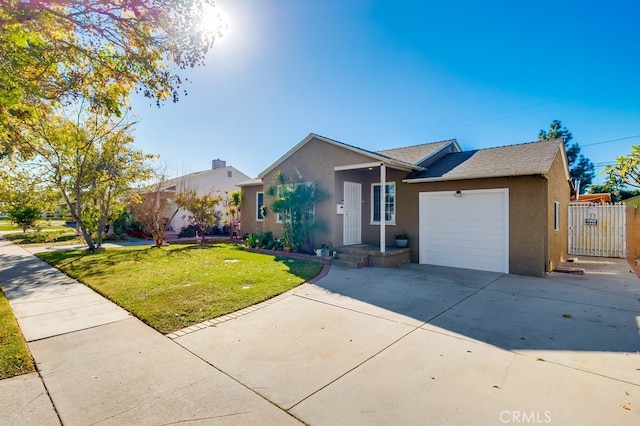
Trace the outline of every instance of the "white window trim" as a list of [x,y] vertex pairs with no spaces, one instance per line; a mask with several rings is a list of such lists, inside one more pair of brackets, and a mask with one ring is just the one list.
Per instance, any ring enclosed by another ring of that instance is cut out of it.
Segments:
[[554,201],[554,231],[559,231],[560,229],[560,203],[556,201]]
[[[391,220],[385,220],[385,224],[390,225],[396,225],[397,198],[397,187],[395,181],[386,182],[387,186],[394,186],[394,192],[393,209],[391,215]],[[370,225],[380,225],[381,221],[374,221],[374,189],[376,186],[381,187],[381,182],[375,182],[371,184],[371,189],[370,191],[371,195],[370,221]]]
[[263,200],[262,205],[264,205],[265,200],[265,196],[263,191],[258,191],[256,194],[256,221],[259,222],[264,222],[264,217],[260,218],[260,212],[261,206],[259,203],[259,195],[262,194],[262,198]]

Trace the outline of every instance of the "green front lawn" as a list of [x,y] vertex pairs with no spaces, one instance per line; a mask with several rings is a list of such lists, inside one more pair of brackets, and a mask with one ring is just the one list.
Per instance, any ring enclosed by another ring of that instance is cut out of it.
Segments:
[[18,226],[7,220],[0,220],[0,232],[5,231],[20,231],[20,229]]
[[295,260],[249,252],[231,244],[213,244],[201,248],[197,246],[171,246],[163,248],[133,247],[90,253],[83,251],[64,251],[41,253],[37,256],[74,278],[78,279],[124,308],[160,332],[167,333],[242,309],[281,294],[316,276],[322,268],[322,264],[305,260]]
[[13,313],[3,292],[0,289],[0,380],[35,371],[31,356]]
[[19,232],[3,234],[3,237],[20,245],[67,245],[84,244],[84,239],[80,236],[76,236],[75,228],[61,227],[62,229],[55,230],[29,231],[25,233]]
[[[41,231],[54,231],[69,230],[70,228],[64,225],[64,221],[60,220],[51,220],[48,219],[39,221],[37,225]],[[15,232],[16,231],[22,232],[22,229],[18,226],[14,224],[9,220],[4,219],[0,221],[0,232],[7,231]],[[36,232],[33,230],[29,230],[26,232]]]

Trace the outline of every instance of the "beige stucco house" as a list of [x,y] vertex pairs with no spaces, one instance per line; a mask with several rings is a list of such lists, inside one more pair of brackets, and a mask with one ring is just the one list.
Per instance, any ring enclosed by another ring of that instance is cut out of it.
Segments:
[[315,236],[316,244],[331,244],[334,248],[362,244],[375,245],[382,254],[393,244],[395,235],[403,232],[409,235],[412,262],[538,276],[550,271],[567,256],[567,217],[570,189],[568,164],[562,140],[542,141],[464,152],[455,139],[375,152],[356,147],[314,134],[310,134],[255,178],[239,184],[243,191],[242,233],[272,232],[277,236],[283,231],[275,214],[262,215],[260,205],[269,207],[272,200],[264,190],[274,181],[274,174],[279,171],[292,175],[299,171],[306,182],[313,182],[330,195],[315,206],[315,218],[324,222],[326,231]]

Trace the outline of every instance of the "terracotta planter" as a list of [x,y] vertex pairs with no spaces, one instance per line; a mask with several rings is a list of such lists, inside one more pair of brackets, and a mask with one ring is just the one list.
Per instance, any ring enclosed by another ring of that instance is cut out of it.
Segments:
[[287,252],[292,252],[292,247],[284,247],[284,251]]

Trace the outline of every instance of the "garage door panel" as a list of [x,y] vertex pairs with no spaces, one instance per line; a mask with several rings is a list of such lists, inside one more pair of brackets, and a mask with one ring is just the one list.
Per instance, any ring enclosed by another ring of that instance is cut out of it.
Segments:
[[461,197],[455,197],[453,191],[420,193],[419,199],[420,213],[420,248],[419,259],[421,263],[503,272],[508,272],[508,188],[499,189],[464,191]]
[[483,258],[471,257],[464,262],[460,262],[458,258],[449,256],[438,257],[436,252],[436,256],[430,258],[431,262],[428,264],[435,264],[437,265],[469,269],[493,271],[500,272],[500,269],[503,268],[503,261],[502,256],[484,256]]
[[462,226],[457,229],[443,229],[441,228],[435,229],[430,232],[430,236],[438,240],[468,241],[470,243],[478,239],[477,237],[482,236],[491,241],[502,241],[504,238],[504,231],[502,227],[474,226],[473,227],[469,226]]
[[489,236],[489,237],[480,235],[477,237],[483,237],[482,240],[474,240],[472,235],[465,235],[465,238],[448,238],[445,236],[439,239],[435,235],[431,240],[423,241],[427,246],[431,246],[440,251],[450,248],[454,250],[462,250],[466,248],[477,250],[479,249],[486,250],[491,250],[493,245],[501,244],[504,239],[496,236]]

